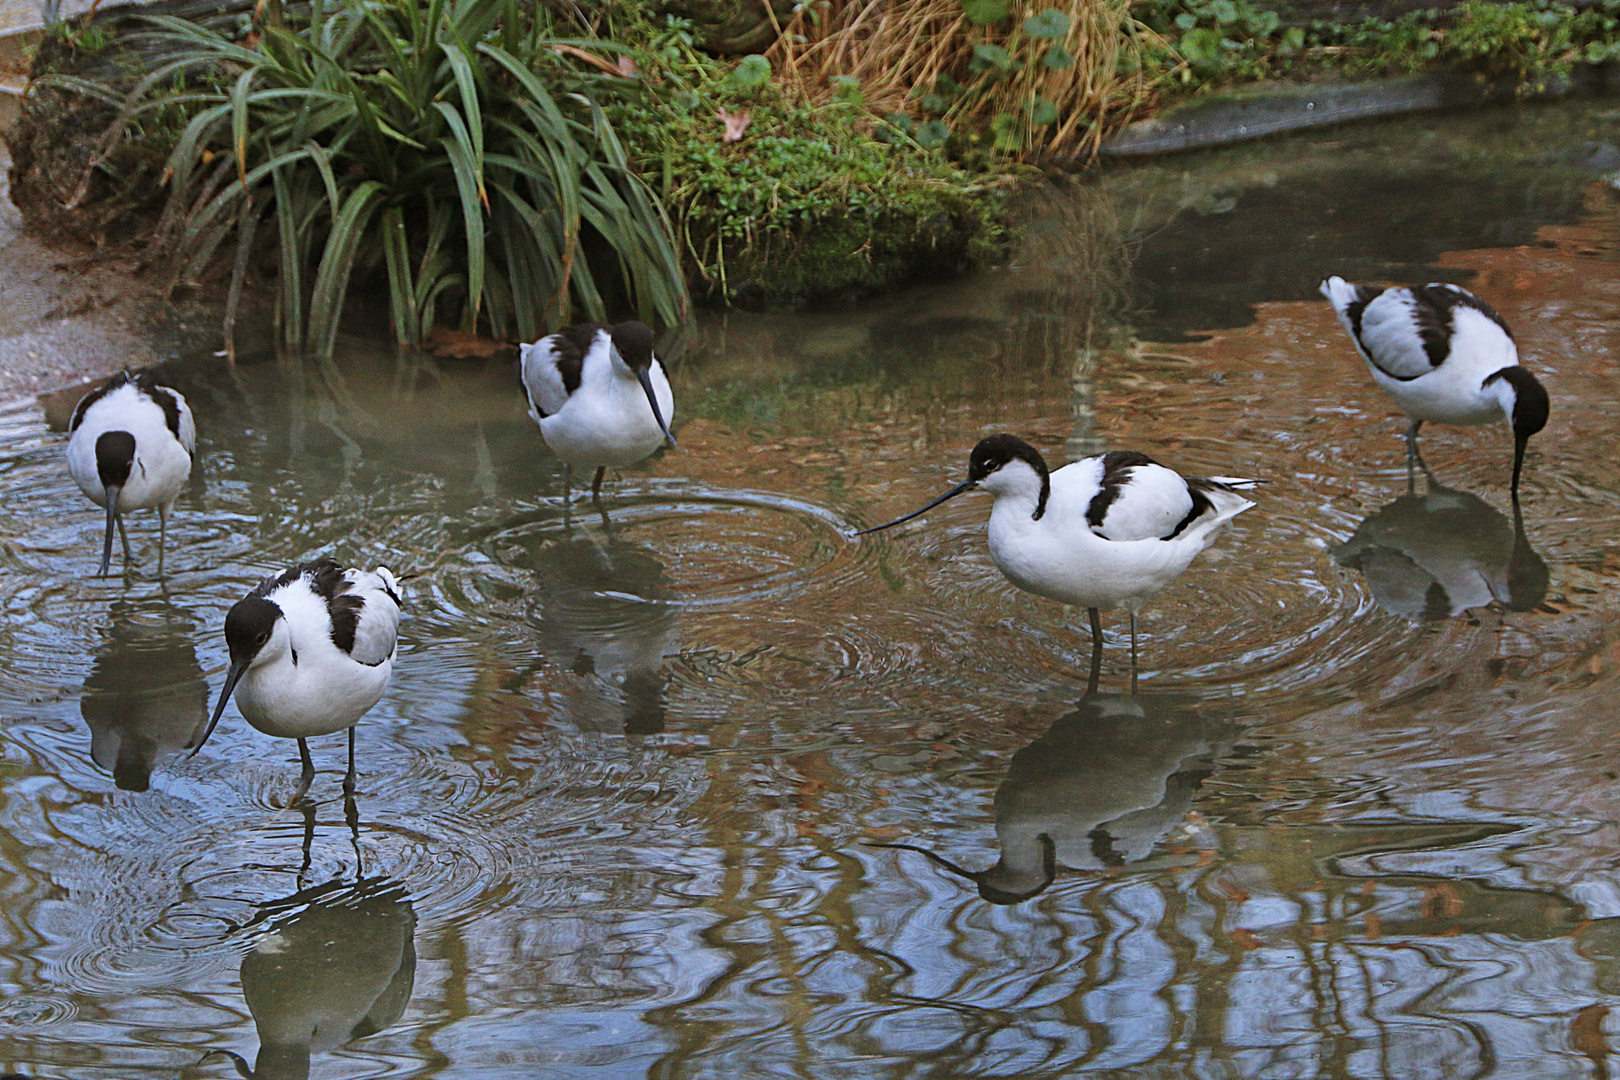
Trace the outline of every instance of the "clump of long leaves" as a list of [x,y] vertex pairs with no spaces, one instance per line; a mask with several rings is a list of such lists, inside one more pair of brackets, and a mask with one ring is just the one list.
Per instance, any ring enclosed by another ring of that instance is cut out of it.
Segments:
[[506,0],[313,0],[306,19],[274,2],[257,36],[240,43],[221,32],[174,18],[153,17],[151,34],[171,55],[130,92],[110,139],[144,111],[177,102],[161,89],[183,73],[205,87],[179,96],[195,111],[168,160],[170,193],[156,238],[177,254],[179,278],[193,280],[234,250],[226,329],[228,348],[237,303],[262,225],[272,218],[279,260],[278,323],[282,346],[330,357],[349,286],[356,273],[385,269],[395,334],[401,344],[418,344],[444,315],[467,329],[529,340],[583,315],[600,320],[617,304],[632,305],[646,322],[682,321],[689,301],[664,209],[633,171],[606,115],[588,91],[592,77],[564,68],[559,57],[574,54],[613,67],[574,42],[551,38],[535,5]]

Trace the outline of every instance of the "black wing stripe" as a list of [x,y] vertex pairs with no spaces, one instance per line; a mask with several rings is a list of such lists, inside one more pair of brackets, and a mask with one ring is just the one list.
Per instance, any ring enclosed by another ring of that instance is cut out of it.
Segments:
[[1110,508],[1120,495],[1125,484],[1129,479],[1131,470],[1138,466],[1157,464],[1154,460],[1144,454],[1134,451],[1111,451],[1103,455],[1103,471],[1098,492],[1089,503],[1086,515],[1087,522],[1094,531],[1102,527]]

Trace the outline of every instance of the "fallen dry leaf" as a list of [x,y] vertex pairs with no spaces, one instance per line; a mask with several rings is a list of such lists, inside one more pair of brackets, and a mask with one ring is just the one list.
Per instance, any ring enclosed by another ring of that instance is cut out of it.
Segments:
[[723,143],[732,143],[741,140],[751,121],[751,110],[744,108],[732,113],[722,106],[717,112],[717,117],[724,123],[724,131],[722,137]]

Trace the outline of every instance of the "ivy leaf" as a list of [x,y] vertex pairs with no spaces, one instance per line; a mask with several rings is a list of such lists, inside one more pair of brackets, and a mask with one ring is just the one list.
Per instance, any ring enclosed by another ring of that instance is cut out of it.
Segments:
[[1184,30],[1191,30],[1197,26],[1197,16],[1189,12],[1182,12],[1176,16],[1174,22],[1177,27]]
[[1023,149],[1023,125],[1016,115],[1008,113],[1000,113],[993,117],[991,123],[995,149],[1002,152],[1015,153]]
[[1011,69],[1011,57],[1007,49],[1000,46],[988,44],[980,44],[975,47],[974,54],[969,66],[971,71],[978,72],[994,71],[1004,73]]
[[1075,64],[1075,58],[1063,45],[1054,43],[1046,52],[1043,62],[1044,66],[1051,70],[1062,70],[1071,67]]
[[1030,114],[1031,122],[1036,126],[1045,127],[1058,121],[1060,113],[1056,105],[1041,98],[1036,98],[1030,108]]
[[965,15],[972,24],[983,26],[999,22],[1007,17],[1009,10],[1006,0],[960,0]]
[[1050,40],[1062,38],[1069,32],[1072,22],[1067,14],[1054,8],[1048,8],[1024,20],[1023,29],[1026,34],[1037,39]]
[[1238,19],[1238,10],[1233,0],[1213,0],[1210,7],[1218,23],[1224,26]]
[[917,127],[914,137],[916,142],[926,149],[934,149],[942,146],[948,141],[950,134],[950,128],[940,120],[931,120]]
[[762,55],[755,54],[744,57],[730,75],[730,80],[735,87],[746,89],[754,89],[762,86],[770,80],[772,73],[770,62]]

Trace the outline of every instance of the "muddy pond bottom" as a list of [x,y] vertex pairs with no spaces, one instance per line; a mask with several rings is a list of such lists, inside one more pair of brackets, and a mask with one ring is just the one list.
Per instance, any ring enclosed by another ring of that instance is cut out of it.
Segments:
[[[681,448],[609,479],[602,508],[567,500],[507,362],[403,358],[356,339],[329,365],[245,354],[235,374],[212,356],[179,357],[158,371],[196,410],[200,454],[156,579],[156,520],[132,515],[133,571],[96,580],[102,521],[65,474],[62,399],[0,413],[0,1068],[39,1078],[682,1077],[1602,1077],[1620,1034],[1620,604],[1620,385],[1615,381],[1620,210],[1600,177],[1620,126],[1602,104],[1572,103],[1341,131],[1109,172],[1042,199],[1013,268],[903,292],[856,309],[710,314],[670,348]],[[972,444],[998,429],[1022,434],[1056,464],[1107,448],[1139,449],[1186,473],[1265,477],[1256,505],[1143,613],[1141,689],[1130,695],[1123,614],[1108,614],[1102,689],[1087,695],[1085,616],[1016,592],[988,560],[985,498],[958,498],[906,527],[856,541],[848,534],[919,506],[963,478]],[[202,754],[187,757],[226,668],[223,613],[262,576],[319,553],[409,576],[393,687],[358,729],[360,784],[352,815],[342,801],[343,737],[317,738],[311,805],[280,808],[297,777],[296,747],[257,735],[231,707]],[[1314,282],[1328,274],[1462,281],[1502,311],[1553,397],[1552,424],[1532,442],[1519,520],[1506,499],[1512,443],[1505,427],[1425,430],[1426,475],[1408,478],[1397,413],[1372,385]]]

